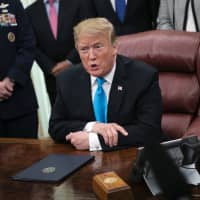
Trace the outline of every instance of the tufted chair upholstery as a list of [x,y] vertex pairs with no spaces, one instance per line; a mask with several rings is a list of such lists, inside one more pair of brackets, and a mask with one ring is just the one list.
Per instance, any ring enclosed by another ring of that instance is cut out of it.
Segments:
[[177,138],[192,134],[198,135],[200,138],[200,105],[199,107],[200,99],[200,33],[183,32],[175,31],[170,31],[155,30],[118,37],[119,49],[119,53],[128,57],[141,60],[154,66],[159,72],[159,82],[161,90],[163,102],[163,107],[162,126],[163,132],[170,136],[172,138]]

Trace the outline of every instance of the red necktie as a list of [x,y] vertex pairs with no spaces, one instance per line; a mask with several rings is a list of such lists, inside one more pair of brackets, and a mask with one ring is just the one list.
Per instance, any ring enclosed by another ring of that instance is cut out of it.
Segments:
[[51,27],[51,29],[55,39],[57,38],[57,25],[58,21],[57,20],[57,16],[56,9],[54,5],[54,0],[48,0],[49,2],[50,9],[49,10],[49,20]]

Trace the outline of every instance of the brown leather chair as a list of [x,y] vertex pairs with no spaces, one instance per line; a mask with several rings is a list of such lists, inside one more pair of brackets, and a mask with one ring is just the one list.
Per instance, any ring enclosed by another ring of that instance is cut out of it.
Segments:
[[200,99],[200,33],[183,32],[175,31],[167,31],[156,30],[118,37],[119,49],[119,53],[134,59],[138,59],[150,64],[155,67],[156,67],[159,72],[159,82],[161,90],[163,102],[163,109],[162,124],[163,132],[170,136],[172,138],[177,138],[193,134],[200,136],[200,105],[199,107]]

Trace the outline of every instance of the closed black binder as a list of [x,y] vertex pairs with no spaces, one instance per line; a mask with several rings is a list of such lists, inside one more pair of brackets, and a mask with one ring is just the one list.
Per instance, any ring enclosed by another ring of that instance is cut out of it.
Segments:
[[68,176],[75,171],[90,161],[94,159],[94,156],[88,155],[76,155],[56,154],[51,154],[49,155],[43,159],[35,163],[31,166],[11,177],[13,180],[30,181],[40,181],[51,182],[55,182],[59,181]]

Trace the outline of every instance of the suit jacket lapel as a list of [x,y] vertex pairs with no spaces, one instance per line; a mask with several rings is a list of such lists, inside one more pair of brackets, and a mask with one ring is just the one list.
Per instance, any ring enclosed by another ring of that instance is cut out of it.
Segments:
[[91,94],[91,84],[90,77],[88,73],[84,71],[81,75],[80,78],[80,83],[78,84],[79,86],[79,91],[76,91],[80,94],[82,94],[82,98],[79,100],[83,103],[80,104],[84,105],[84,108],[82,108],[85,114],[89,115],[89,118],[95,121],[95,115],[94,115],[92,99]]
[[60,37],[60,33],[61,35],[62,31],[67,30],[64,28],[66,23],[64,23],[64,20],[67,20],[66,16],[65,18],[66,14],[64,14],[68,11],[65,10],[68,6],[63,5],[68,1],[66,1],[61,0],[59,1],[59,5],[58,20],[58,25],[57,30],[58,28],[57,33],[57,41]]
[[126,8],[124,21],[126,21],[126,17],[127,19],[130,12],[131,15],[131,13],[135,11],[133,11],[134,9],[135,4],[136,6],[136,1],[128,0],[127,1],[127,3]]
[[110,13],[111,10],[113,15],[114,13],[115,15],[115,11],[110,0],[100,0],[104,3],[101,3],[102,7],[102,9],[106,10],[105,11]]
[[116,121],[117,117],[116,113],[118,113],[119,109],[125,93],[126,89],[126,80],[125,63],[119,58],[117,58],[116,69],[113,80],[112,84],[109,98],[108,111],[108,122],[111,121]]
[[117,15],[110,1],[111,0],[94,0],[94,4],[95,3],[97,8],[105,13],[106,13],[105,15],[109,14],[113,20],[114,21],[120,22],[120,20],[119,20]]

